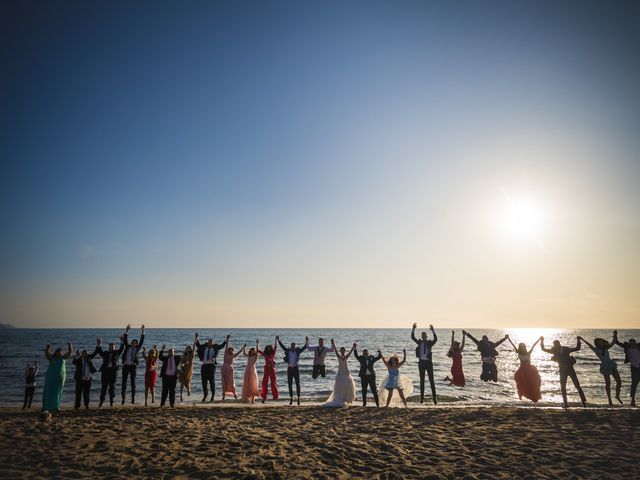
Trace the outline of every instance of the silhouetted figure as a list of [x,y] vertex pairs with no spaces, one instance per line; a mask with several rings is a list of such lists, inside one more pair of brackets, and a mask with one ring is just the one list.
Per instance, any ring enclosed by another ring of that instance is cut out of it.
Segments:
[[482,367],[481,380],[486,382],[490,380],[497,383],[498,376],[497,367],[495,363],[496,357],[498,356],[497,347],[507,339],[509,335],[506,335],[500,340],[496,342],[491,342],[486,335],[483,335],[480,342],[469,333],[463,330],[463,334],[469,337],[476,345],[478,350],[481,354]]
[[625,356],[624,363],[629,363],[631,370],[631,387],[630,391],[631,401],[631,406],[636,407],[635,397],[638,385],[640,381],[640,345],[633,339],[631,339],[627,342],[621,343],[618,339],[617,330],[613,332],[614,333],[613,342],[624,349]]
[[434,405],[437,404],[435,381],[434,380],[432,357],[432,349],[437,341],[437,337],[433,325],[429,325],[433,335],[433,340],[428,340],[426,332],[422,332],[420,340],[415,337],[415,330],[418,324],[414,322],[411,334],[412,340],[417,344],[416,351],[416,356],[419,360],[420,394],[420,403],[424,403],[425,377],[425,371],[428,375],[431,389],[432,397]]
[[203,402],[207,401],[208,391],[208,386],[210,386],[211,392],[211,402],[213,402],[215,397],[215,374],[217,363],[217,358],[218,352],[226,346],[230,337],[228,334],[225,340],[220,344],[215,344],[210,337],[204,345],[199,342],[199,334],[195,333],[195,344],[198,357],[201,362],[201,377],[203,392]]
[[25,389],[24,396],[23,409],[27,408],[30,409],[35,391],[36,385],[36,379],[39,369],[39,364],[37,360],[34,366],[27,364],[25,371]]
[[120,338],[121,341],[119,349],[114,348],[116,343],[110,342],[107,351],[103,351],[101,339],[98,338],[95,352],[93,353],[101,356],[103,362],[100,368],[101,376],[101,389],[99,407],[103,405],[108,389],[110,400],[110,404],[112,407],[115,395],[115,387],[119,365],[120,356],[124,350],[123,335]]
[[611,395],[611,376],[613,376],[616,382],[616,398],[621,405],[623,403],[620,397],[621,385],[621,380],[615,360],[611,359],[608,350],[614,345],[601,338],[596,338],[593,345],[583,338],[579,336],[578,339],[586,343],[597,356],[601,363],[600,368],[600,372],[603,376],[605,380],[605,390],[608,398],[609,406],[613,406]]
[[541,399],[541,378],[537,369],[531,362],[531,354],[535,347],[541,341],[540,337],[532,346],[528,351],[526,345],[520,342],[517,347],[509,337],[509,341],[512,346],[514,351],[519,356],[520,365],[513,376],[516,383],[518,396],[521,400],[524,397],[536,402]]
[[124,404],[126,397],[127,380],[130,376],[131,392],[131,403],[135,404],[136,378],[137,367],[139,362],[138,355],[144,341],[144,325],[141,326],[141,333],[140,340],[133,339],[130,343],[128,340],[128,333],[130,329],[130,325],[127,325],[125,332],[123,336],[123,340],[125,347],[122,357],[122,361],[123,365],[122,370],[123,374],[122,383],[122,404]]
[[464,387],[466,383],[462,365],[462,353],[464,350],[466,337],[463,333],[463,338],[462,343],[455,341],[455,331],[452,330],[450,349],[446,355],[452,359],[451,377],[447,376],[444,380],[445,382],[449,381],[449,385],[454,385],[460,387]]
[[583,407],[586,407],[586,398],[580,384],[574,368],[576,361],[571,353],[581,350],[581,345],[580,338],[577,339],[577,346],[573,348],[562,346],[558,340],[553,341],[553,347],[549,349],[545,348],[544,343],[544,337],[540,337],[541,343],[541,349],[545,352],[553,355],[552,360],[558,363],[559,367],[560,382],[564,408],[568,408],[566,388],[567,377],[571,378],[576,389],[581,399]]
[[276,337],[277,341],[284,352],[284,361],[288,363],[287,376],[290,399],[290,405],[293,405],[293,380],[296,384],[297,402],[298,406],[300,403],[300,379],[298,362],[299,364],[299,356],[307,347],[308,341],[308,337],[305,337],[305,345],[300,348],[296,348],[296,343],[291,343],[289,348],[285,347],[278,337]]
[[95,350],[91,355],[84,349],[80,354],[79,350],[72,362],[76,368],[74,375],[75,385],[75,409],[79,409],[83,400],[85,409],[89,409],[90,397],[90,392],[92,381],[92,376],[96,371],[96,370],[91,360],[99,353]]
[[164,407],[168,395],[171,408],[175,407],[175,394],[179,367],[182,360],[180,356],[176,356],[173,348],[169,349],[168,354],[164,352],[166,347],[164,344],[159,352],[159,359],[162,363],[161,372],[162,383],[161,402],[160,407]]
[[367,402],[367,391],[370,387],[376,406],[379,406],[379,401],[376,383],[376,379],[374,365],[376,362],[382,358],[380,352],[376,357],[370,356],[367,349],[362,350],[362,355],[358,355],[357,348],[353,350],[356,358],[360,362],[359,376],[361,380],[362,398],[363,406],[366,406]]

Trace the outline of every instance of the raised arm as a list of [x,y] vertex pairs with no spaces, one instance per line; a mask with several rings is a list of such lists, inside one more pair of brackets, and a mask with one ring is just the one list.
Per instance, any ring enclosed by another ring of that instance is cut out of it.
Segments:
[[246,347],[246,342],[243,346],[237,353],[233,354],[233,357],[236,358],[240,355],[240,354],[245,353]]
[[160,361],[164,362],[165,361],[167,357],[164,352],[165,352],[166,345],[163,345],[160,350],[158,357]]
[[597,350],[594,345],[582,337],[580,336],[577,337],[578,342],[582,342],[586,343],[589,348],[596,353],[597,353]]
[[384,356],[382,354],[380,350],[378,350],[378,355],[383,362],[386,367],[388,368],[388,363]]
[[417,338],[415,336],[415,331],[417,327],[417,323],[414,323],[412,327],[411,335],[411,339],[417,344],[419,344],[419,342]]
[[361,357],[360,357],[358,353],[357,348],[354,348],[353,352],[356,359],[359,360],[360,360]]
[[514,351],[514,352],[518,353],[518,350],[516,346],[513,341],[509,338],[508,337],[509,342],[511,345]]
[[101,349],[98,349],[98,345],[99,346],[101,342],[100,338],[97,338],[97,339],[96,347],[93,353],[89,354],[89,358],[92,359],[94,358],[101,353]]
[[331,344],[332,350],[335,354],[337,358],[340,358],[340,355],[336,346],[333,337],[331,340]]
[[538,338],[531,347],[528,352],[530,354],[531,354],[536,346],[540,341],[542,339]]
[[356,347],[356,343],[354,342],[351,349],[350,349],[348,353],[347,353],[345,358],[349,358],[354,351]]
[[70,358],[73,353],[73,347],[70,341],[68,341],[67,344],[68,348],[66,353],[62,357],[66,359]]
[[544,342],[544,338],[542,335],[540,338],[540,344],[541,350],[547,353],[552,354],[553,354],[553,351],[550,349],[545,348]]
[[[451,332],[451,336],[450,351],[453,347],[453,345],[455,337],[455,332],[453,329]],[[464,340],[464,336],[463,334],[463,338]]]
[[398,367],[399,367],[405,364],[406,360],[406,349],[403,349],[403,357],[402,361],[399,362]]
[[298,354],[302,353],[304,351],[308,348],[308,337],[305,337],[305,345],[304,343],[303,347],[299,347],[297,350]]
[[273,347],[274,351],[275,352],[277,348],[279,340],[279,338],[277,335],[274,341]]
[[465,335],[471,339],[476,345],[479,345],[479,341],[468,332],[467,332],[463,330],[463,335]]
[[624,344],[620,342],[618,338],[618,334],[617,330],[614,330],[613,333],[613,343],[619,346],[620,347],[624,348]]
[[[569,352],[575,352],[580,350],[581,348],[581,337],[578,337],[577,339],[577,343],[576,347],[569,349]],[[593,350],[593,348],[589,343],[589,345]],[[585,341],[586,343],[586,340]]]
[[498,341],[494,343],[494,347],[498,347],[501,344],[506,340],[509,339],[509,335],[505,335],[503,338]]
[[460,346],[460,352],[462,352],[464,350],[466,337],[467,336],[463,335],[462,340],[462,342]]
[[432,332],[433,338],[431,346],[438,342],[436,341],[438,340],[436,332],[433,326],[434,325],[430,325],[430,328]]
[[128,324],[125,329],[122,340],[123,340],[125,347],[129,347],[128,337],[128,333],[130,329],[130,324]]
[[141,334],[138,345],[138,348],[141,348],[144,342],[145,336],[145,332],[144,334],[145,327],[143,323],[141,326]]
[[276,337],[277,342],[284,351],[287,352],[288,349],[285,346],[281,341],[278,336],[277,339]]

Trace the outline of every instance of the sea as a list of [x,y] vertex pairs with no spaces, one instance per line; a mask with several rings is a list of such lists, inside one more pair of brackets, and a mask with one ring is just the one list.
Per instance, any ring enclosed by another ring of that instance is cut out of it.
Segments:
[[[154,345],[172,347],[181,352],[193,343],[195,331],[199,333],[201,341],[211,338],[221,344],[227,334],[231,334],[231,345],[238,350],[246,341],[248,348],[258,339],[262,348],[279,336],[285,345],[294,342],[301,347],[307,335],[311,345],[317,345],[318,338],[324,338],[328,347],[333,337],[337,345],[349,349],[353,342],[357,342],[359,352],[366,348],[373,354],[379,347],[385,356],[407,350],[407,361],[400,371],[413,381],[414,389],[409,402],[419,402],[419,374],[414,342],[410,339],[411,329],[158,329],[148,328],[144,344],[149,348]],[[24,369],[27,363],[41,362],[33,408],[40,408],[47,361],[44,357],[44,347],[50,342],[53,352],[58,346],[66,350],[66,342],[71,341],[75,350],[94,350],[97,336],[101,338],[105,346],[112,341],[118,345],[123,329],[2,329],[0,333],[0,368],[5,378],[0,399],[2,405],[22,405],[24,389]],[[480,381],[481,366],[479,353],[472,342],[468,340],[463,355],[463,366],[467,384],[462,388],[448,385],[443,379],[450,374],[451,360],[446,356],[451,340],[451,329],[436,329],[438,340],[433,349],[433,362],[439,405],[479,406],[525,406],[533,403],[518,398],[513,377],[519,362],[508,342],[501,344],[497,361],[499,377],[497,384]],[[598,336],[611,341],[613,330],[525,329],[466,329],[478,339],[485,333],[493,342],[508,334],[515,343],[524,342],[529,346],[542,334],[548,348],[556,338],[564,345],[575,346],[578,334],[591,342]],[[332,353],[327,356],[326,378],[311,379],[313,353],[305,352],[301,355],[300,368],[302,400],[306,402],[324,402],[330,395],[337,369],[337,360]],[[585,344],[576,355],[576,370],[590,406],[607,406],[603,377],[599,372],[599,360]],[[537,367],[542,379],[542,399],[537,406],[556,407],[562,405],[557,364],[551,361],[551,357],[537,346],[532,355],[532,363]],[[615,345],[610,351],[611,357],[617,361],[622,380],[622,398],[626,405],[629,401],[630,369],[624,363],[623,349]],[[200,363],[196,360],[191,397],[185,399],[185,404],[201,402],[202,398]],[[286,366],[278,352],[277,378],[282,402],[288,402]],[[63,406],[72,406],[74,399],[73,365],[68,359],[67,379],[64,389]],[[246,359],[241,355],[235,361],[235,382],[240,393]],[[144,366],[138,368],[136,403],[144,403]],[[100,388],[100,372],[94,375],[92,387],[92,405],[97,406]],[[357,360],[351,356],[349,363],[356,385],[357,403],[360,398]],[[618,330],[621,342],[633,337],[640,341],[640,330]],[[578,405],[579,399],[570,379],[568,389],[570,404]],[[378,382],[387,375],[383,362],[376,363]],[[216,401],[221,401],[219,367],[216,372]],[[115,400],[120,401],[121,371],[119,373]],[[139,338],[139,330],[132,328],[129,339]],[[258,363],[258,377],[262,378],[263,358]],[[431,403],[428,382],[425,390],[427,405]],[[462,340],[461,330],[456,330],[456,340]],[[157,396],[161,388],[161,379],[158,379]],[[97,357],[95,363],[98,369],[102,361]],[[415,332],[419,338],[422,328]],[[433,334],[427,330],[430,339]],[[217,360],[222,363],[221,354]]]

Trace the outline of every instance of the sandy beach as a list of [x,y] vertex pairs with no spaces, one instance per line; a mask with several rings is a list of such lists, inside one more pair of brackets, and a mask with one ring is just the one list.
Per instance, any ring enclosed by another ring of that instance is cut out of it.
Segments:
[[354,407],[341,409],[329,409],[316,406],[286,407],[191,406],[174,409],[132,407],[82,411],[62,410],[48,424],[39,420],[37,411],[23,412],[15,408],[0,408],[2,430],[0,449],[0,470],[3,478],[112,478],[126,475],[130,478],[381,478],[629,478],[628,469],[638,467],[640,412],[629,409],[560,410],[527,408],[430,408],[384,409]]

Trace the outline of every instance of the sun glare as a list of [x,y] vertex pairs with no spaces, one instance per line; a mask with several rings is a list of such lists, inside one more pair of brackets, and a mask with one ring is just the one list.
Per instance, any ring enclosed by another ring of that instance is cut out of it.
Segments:
[[519,244],[541,244],[545,232],[546,224],[546,213],[542,203],[533,197],[524,195],[514,196],[505,194],[505,202],[503,208],[501,221],[503,232],[513,241]]

